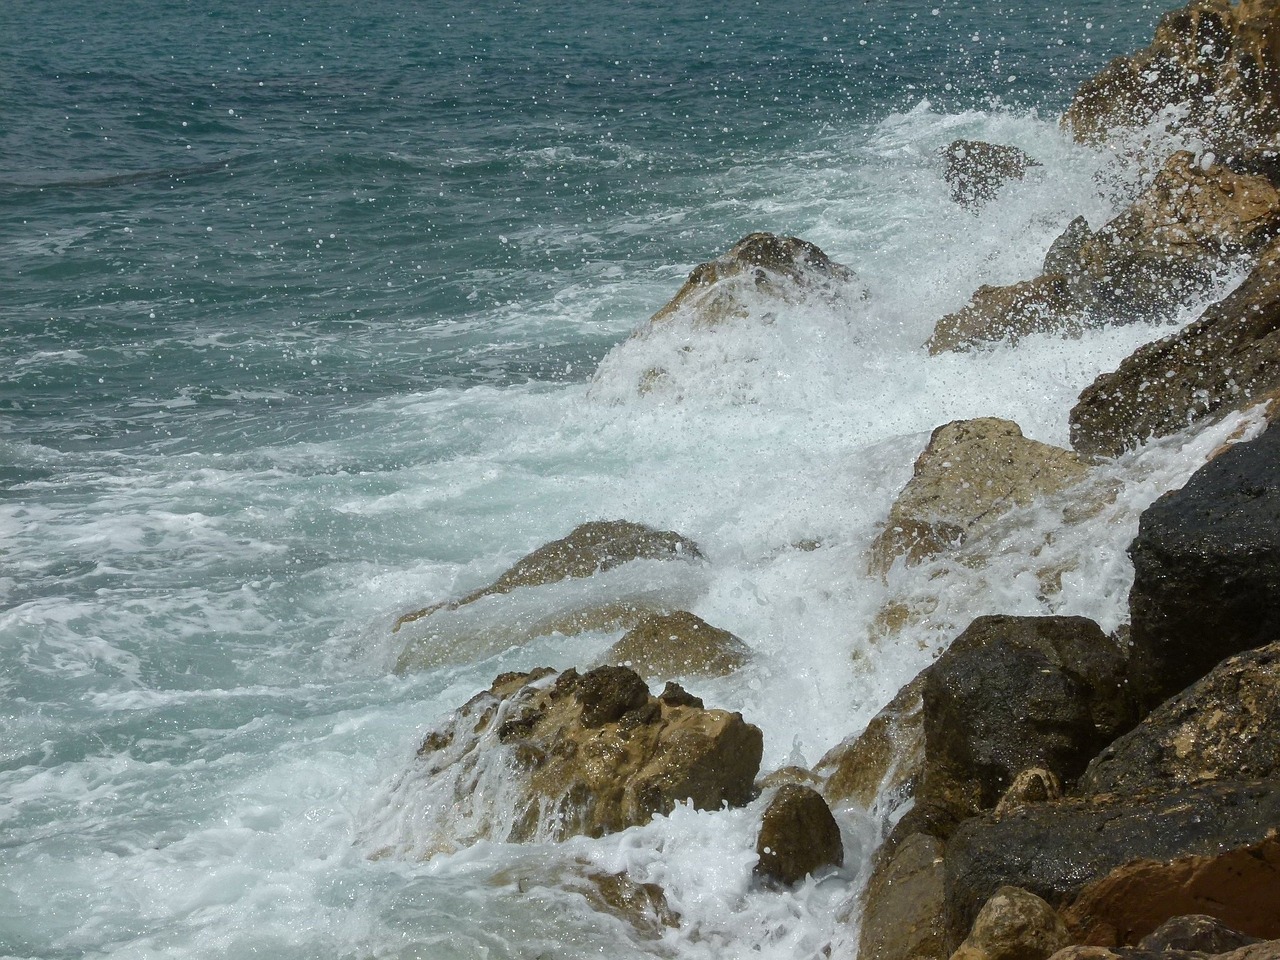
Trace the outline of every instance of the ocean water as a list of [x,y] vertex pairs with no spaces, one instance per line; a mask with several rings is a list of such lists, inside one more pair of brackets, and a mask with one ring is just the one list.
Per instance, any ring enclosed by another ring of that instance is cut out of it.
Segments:
[[[485,842],[446,856],[374,858],[397,781],[425,732],[505,669],[589,664],[618,634],[513,639],[432,671],[396,675],[398,614],[482,586],[524,553],[589,519],[624,518],[682,532],[701,544],[709,563],[674,585],[692,610],[751,645],[753,662],[733,678],[684,681],[711,705],[740,710],[765,731],[765,768],[815,761],[865,722],[976,614],[1064,612],[1120,626],[1131,572],[1123,552],[1146,503],[1183,481],[1246,417],[1155,444],[1096,471],[1100,505],[1086,521],[1062,528],[1070,497],[1018,512],[981,559],[866,574],[866,550],[932,428],[958,417],[1007,416],[1033,438],[1065,445],[1067,414],[1082,386],[1167,328],[1132,325],[930,359],[921,346],[936,320],[982,284],[1022,280],[1073,216],[1104,223],[1142,175],[1127,158],[1071,144],[1055,123],[1077,82],[1146,40],[1167,2],[821,2],[703,6],[657,0],[609,5],[325,0],[306,4],[6,1],[0,21],[0,957],[518,958],[652,955],[677,958],[855,956],[858,893],[888,808],[840,810],[846,866],[785,893],[751,884],[758,809],[676,813],[609,838],[521,846]],[[731,327],[627,339],[699,263],[754,229],[804,236],[856,271],[867,297],[835,305],[770,307]],[[1018,144],[1043,164],[976,215],[950,204],[936,152],[959,135]],[[653,938],[591,905],[574,878],[594,869],[660,884],[683,922]],[[886,635],[875,623],[889,602],[916,611],[907,628]],[[635,384],[655,364],[671,373],[663,389],[641,395]],[[582,590],[643,589],[604,578]]]

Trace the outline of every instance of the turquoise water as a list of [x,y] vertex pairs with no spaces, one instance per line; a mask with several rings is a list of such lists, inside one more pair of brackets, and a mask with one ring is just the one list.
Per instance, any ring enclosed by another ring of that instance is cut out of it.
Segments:
[[[867,631],[886,588],[860,576],[862,554],[930,428],[957,416],[1009,415],[1037,438],[1064,443],[1066,410],[1081,387],[1156,330],[1133,328],[973,358],[926,358],[920,346],[937,316],[963,303],[977,284],[1023,278],[1077,212],[1101,223],[1117,203],[1092,176],[1116,161],[1065,141],[1055,121],[1078,80],[1146,38],[1162,4],[803,3],[718,9],[666,2],[583,5],[420,3],[51,4],[13,0],[0,7],[0,782],[0,955],[24,957],[532,957],[550,955],[808,956],[828,942],[849,950],[846,914],[878,831],[874,812],[842,812],[850,863],[838,876],[783,896],[749,886],[755,811],[676,815],[614,839],[521,849],[492,844],[426,863],[370,861],[370,824],[426,727],[506,668],[587,663],[615,637],[553,638],[428,675],[394,677],[390,622],[403,610],[480,586],[520,555],[587,519],[618,516],[681,530],[702,544],[712,563],[693,589],[695,611],[742,636],[758,659],[741,677],[689,686],[766,729],[766,765],[817,757],[873,714],[979,603],[966,586],[922,631],[878,648]],[[860,273],[869,297],[842,315],[803,312],[696,344],[677,398],[638,398],[627,379],[682,343],[622,341],[677,289],[689,269],[755,228],[805,236]],[[515,884],[512,872],[545,877],[577,858],[663,884],[687,923],[657,943],[647,943],[555,882]],[[954,136],[981,136],[1030,149],[1045,167],[977,217],[950,206],[934,156]],[[1081,575],[1054,607],[1116,620],[1126,576],[1122,561]],[[1045,609],[1039,591],[1008,569],[992,575],[1004,613]],[[1176,478],[1195,458],[1171,456],[1153,475]],[[826,544],[809,555],[787,549],[802,538]],[[1148,476],[1133,503],[1160,492]]]

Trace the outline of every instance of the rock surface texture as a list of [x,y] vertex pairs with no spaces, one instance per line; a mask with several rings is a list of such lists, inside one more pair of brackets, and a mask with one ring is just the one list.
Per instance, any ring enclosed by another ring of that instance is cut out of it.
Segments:
[[1029,168],[1041,165],[1019,148],[973,140],[959,139],[954,141],[943,151],[945,180],[951,189],[952,200],[965,207],[977,207],[995,198],[1001,186],[1012,180],[1021,180]]
[[757,876],[786,885],[792,885],[824,867],[840,867],[843,863],[843,846],[839,828],[830,810],[820,794],[811,788],[795,784],[786,784],[779,788],[765,810],[756,845],[759,860],[755,871]]
[[952,956],[951,960],[1044,960],[1071,943],[1066,926],[1055,910],[1040,898],[1020,888],[1007,886],[999,889],[987,902],[979,913],[969,934]]
[[858,957],[862,960],[945,960],[949,955],[943,918],[945,898],[943,861],[944,843],[935,837],[919,833],[882,850],[867,888],[859,941]]
[[733,634],[711,625],[688,611],[676,611],[669,614],[654,613],[642,617],[605,655],[604,662],[628,666],[647,679],[681,676],[724,676],[744,666],[750,657],[750,648]]

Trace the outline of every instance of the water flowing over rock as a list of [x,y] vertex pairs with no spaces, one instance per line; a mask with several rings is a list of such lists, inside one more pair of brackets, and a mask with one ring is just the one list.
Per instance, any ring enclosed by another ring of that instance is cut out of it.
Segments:
[[1149,47],[1130,55],[1117,57],[1103,71],[1080,86],[1062,121],[1082,141],[1098,141],[1124,128],[1144,127],[1155,121],[1202,135],[1223,155],[1242,155],[1252,146],[1270,142],[1280,127],[1280,51],[1275,37],[1280,36],[1280,11],[1268,0],[1245,0],[1235,6],[1227,0],[1197,0],[1162,17]]
[[1251,441],[1234,445],[1202,467],[1182,489],[1162,496],[1141,516],[1139,532],[1129,551],[1134,563],[1134,583],[1130,593],[1131,631],[1136,674],[1150,707],[1204,676],[1222,659],[1269,642],[1280,635],[1280,445],[1280,430],[1273,427]]
[[1017,887],[1007,886],[999,889],[980,911],[969,934],[952,956],[950,960],[1045,960],[1071,942],[1066,926],[1053,908],[1040,898]]
[[900,557],[909,565],[955,546],[981,532],[1009,509],[1030,504],[1035,498],[1061,490],[1085,477],[1087,466],[1072,452],[1025,438],[1016,423],[995,418],[951,422],[936,429],[915,464],[912,477],[891,508],[886,526],[871,547],[871,570],[885,572]]
[[838,825],[821,794],[811,788],[795,784],[787,784],[780,787],[768,805],[763,816],[756,847],[759,858],[755,872],[760,877],[786,885],[794,885],[809,875],[825,867],[840,867],[844,859],[843,845]]
[[1169,435],[1193,423],[1256,404],[1280,391],[1280,246],[1272,246],[1243,283],[1230,295],[1206,309],[1198,319],[1175,334],[1139,348],[1112,373],[1103,374],[1082,392],[1069,417],[1072,447],[1083,454],[1114,457],[1154,437]]
[[950,187],[952,199],[964,207],[977,207],[995,198],[1001,186],[1009,181],[1022,179],[1027,169],[1041,165],[1020,148],[974,140],[959,139],[952,142],[942,153],[945,161],[944,178]]
[[628,666],[648,680],[678,676],[725,676],[742,667],[750,659],[750,648],[736,636],[712,625],[686,610],[667,614],[654,613],[642,617],[604,656],[604,662]]
[[652,697],[640,676],[623,667],[601,667],[583,674],[545,670],[502,675],[424,739],[412,768],[395,784],[388,809],[379,815],[370,833],[390,854],[422,856],[464,847],[484,838],[502,841],[557,840],[580,834],[596,837],[644,823],[684,802],[702,810],[744,805],[752,799],[763,748],[762,732],[737,713],[706,709],[672,683],[660,697]]

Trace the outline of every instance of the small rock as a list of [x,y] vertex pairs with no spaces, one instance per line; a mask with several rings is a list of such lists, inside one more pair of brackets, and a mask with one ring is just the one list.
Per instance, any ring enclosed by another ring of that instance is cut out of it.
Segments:
[[821,795],[811,788],[796,784],[787,784],[780,787],[764,813],[756,847],[759,858],[755,871],[758,876],[790,886],[823,867],[843,865],[843,848],[839,827]]
[[978,207],[995,198],[1000,187],[1011,180],[1021,180],[1028,168],[1041,165],[1019,148],[973,140],[959,139],[952,142],[943,152],[945,163],[944,178],[950,187],[952,199],[961,206]]
[[951,960],[1044,960],[1071,943],[1066,926],[1053,908],[1040,898],[1018,887],[1006,886],[996,891],[980,911],[968,936],[952,956]]
[[1059,777],[1051,771],[1038,767],[1025,769],[1016,776],[994,809],[994,817],[1000,818],[1029,803],[1039,803],[1059,799],[1063,794],[1062,785]]
[[1154,952],[1163,952],[1173,950],[1192,951],[1209,954],[1222,954],[1256,942],[1256,938],[1248,936],[1233,929],[1214,917],[1202,914],[1194,914],[1175,917],[1167,921],[1154,931],[1141,939],[1138,944],[1139,949]]
[[648,679],[676,676],[695,676],[706,677],[725,676],[743,667],[750,657],[750,648],[733,634],[712,625],[686,610],[667,614],[651,614],[640,619],[605,655],[605,662],[625,664]]

